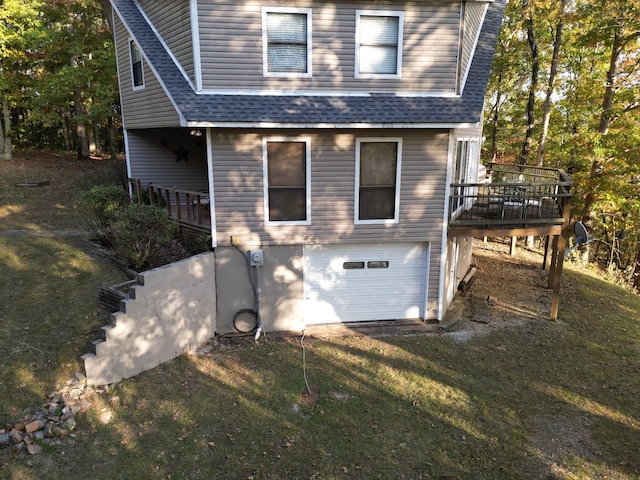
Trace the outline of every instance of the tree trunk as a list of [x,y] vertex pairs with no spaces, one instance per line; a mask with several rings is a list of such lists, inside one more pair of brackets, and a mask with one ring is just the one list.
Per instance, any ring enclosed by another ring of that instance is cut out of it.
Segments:
[[113,120],[113,117],[109,116],[108,119],[108,147],[111,160],[116,161],[118,152],[117,151],[115,133],[115,128]]
[[78,145],[77,144],[78,154],[78,160],[87,160],[90,158],[89,151],[89,145],[87,133],[86,122],[84,118],[84,107],[82,101],[82,91],[78,88],[74,88],[74,110],[76,125],[76,130]]
[[[90,158],[89,151],[89,142],[87,133],[86,116],[86,110],[84,104],[82,93],[82,89],[78,86],[73,88],[74,102],[74,113],[76,124],[76,131],[78,144],[77,147],[79,160],[87,160]],[[74,69],[79,67],[78,60],[76,56],[71,56],[71,65]]]
[[639,240],[636,247],[635,265],[634,266],[632,276],[632,286],[635,288],[640,290],[640,240]]
[[527,12],[528,4],[528,0],[523,0],[523,9],[526,13],[527,37],[528,42],[531,53],[532,62],[531,71],[531,80],[527,105],[527,124],[525,136],[521,153],[519,163],[523,165],[527,163],[531,150],[533,138],[533,133],[535,122],[535,97],[537,88],[539,71],[539,58],[537,41],[535,37],[533,18],[531,11]]
[[556,32],[553,45],[553,51],[546,94],[543,107],[543,113],[541,131],[538,146],[536,164],[538,167],[542,167],[544,163],[544,152],[545,150],[551,111],[551,100],[554,88],[557,73],[559,52],[562,42],[562,33],[564,20],[565,10],[568,0],[561,0],[558,22],[556,28]]
[[[490,151],[491,161],[494,162],[496,161],[497,153],[497,134],[500,118],[500,112],[501,104],[503,96],[501,90],[496,93],[496,98],[495,103],[491,111],[491,118],[490,122],[492,126]],[[497,85],[501,85],[503,76],[503,72],[501,70],[498,75]]]
[[[12,145],[10,133],[11,127],[11,119],[8,96],[4,90],[0,94],[0,160],[11,161],[12,159]],[[3,66],[0,58],[0,76],[3,76]]]
[[10,111],[8,101],[8,97],[5,92],[2,92],[1,99],[0,135],[0,160],[8,161],[12,161],[12,145],[10,133],[11,122],[10,115]]
[[89,150],[90,154],[94,154],[101,151],[99,134],[97,130],[98,126],[93,122],[88,130],[89,144]]
[[62,127],[63,135],[65,146],[65,151],[72,151],[72,144],[71,135],[69,129],[69,116],[65,111],[62,116]]
[[[616,78],[618,73],[618,63],[622,50],[623,45],[622,36],[622,30],[619,25],[614,32],[614,40],[611,48],[610,65],[607,74],[607,81],[602,105],[602,109],[598,131],[601,136],[608,133],[612,117]],[[597,185],[602,169],[602,164],[600,158],[594,158],[591,166],[588,186],[581,217],[584,224],[589,225],[591,222],[591,206],[595,199],[595,195],[594,191]]]

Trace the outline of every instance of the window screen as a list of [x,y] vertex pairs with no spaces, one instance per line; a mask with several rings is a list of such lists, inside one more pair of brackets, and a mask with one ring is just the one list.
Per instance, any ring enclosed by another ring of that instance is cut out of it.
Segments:
[[270,221],[293,221],[306,220],[307,212],[306,197],[306,173],[307,163],[305,142],[276,142],[268,141],[267,146],[267,162],[268,202],[268,213]]
[[400,19],[396,16],[360,15],[360,22],[359,45],[359,73],[364,74],[398,74],[399,34],[399,29]]
[[398,151],[398,142],[361,142],[360,148],[359,197],[359,220],[383,219],[395,219],[396,179]]
[[267,60],[268,72],[281,72],[308,73],[307,36],[307,15],[299,13],[268,12],[266,19],[266,28],[268,56]]

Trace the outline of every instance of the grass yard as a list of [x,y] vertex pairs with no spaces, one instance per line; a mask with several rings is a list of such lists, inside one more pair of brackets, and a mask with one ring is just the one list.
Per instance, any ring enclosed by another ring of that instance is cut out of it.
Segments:
[[[184,356],[130,380],[123,381],[95,399],[94,407],[79,417],[75,436],[66,444],[33,456],[0,449],[0,479],[640,479],[640,297],[603,280],[593,272],[567,267],[558,322],[547,321],[548,310],[519,306],[487,325],[472,323],[465,314],[450,331],[435,335],[304,339],[304,357],[309,385],[320,391],[317,403],[302,396],[305,385],[301,337],[256,342],[214,339],[209,350],[193,356]],[[85,254],[77,240],[69,237],[0,237],[0,410],[7,421],[39,402],[77,368],[76,357],[104,320],[95,305],[95,287],[118,280],[118,273],[104,260]],[[497,294],[499,300],[516,286],[540,283],[537,253],[513,259],[501,252],[491,254],[492,269],[480,268],[477,290],[492,282],[503,287]],[[31,202],[42,201],[27,195],[7,208],[14,180],[0,182],[0,212],[22,212],[21,220],[39,229],[38,219],[30,219]],[[64,228],[79,228],[72,214],[58,215]],[[66,212],[66,198],[41,203]],[[480,266],[489,265],[489,252],[479,249]],[[551,297],[547,290],[539,288],[543,304]],[[8,215],[14,229],[19,227],[18,216]]]

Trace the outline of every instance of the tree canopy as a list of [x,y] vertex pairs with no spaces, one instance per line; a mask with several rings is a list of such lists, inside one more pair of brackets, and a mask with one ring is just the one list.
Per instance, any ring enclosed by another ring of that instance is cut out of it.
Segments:
[[[565,169],[576,182],[573,216],[590,227],[598,240],[595,255],[610,267],[625,270],[636,287],[640,285],[640,182],[640,4],[637,0],[523,0],[508,2],[487,94],[484,159],[546,165]],[[534,83],[532,73],[537,69],[539,82]],[[532,40],[537,49],[530,48]]]
[[0,140],[0,157],[7,159],[11,158],[11,145],[62,150],[76,150],[80,159],[88,159],[90,151],[96,149],[116,154],[116,130],[119,124],[116,64],[112,38],[98,0],[67,1],[59,0],[36,0],[28,2],[17,0],[3,0],[0,12],[0,92],[3,110]]

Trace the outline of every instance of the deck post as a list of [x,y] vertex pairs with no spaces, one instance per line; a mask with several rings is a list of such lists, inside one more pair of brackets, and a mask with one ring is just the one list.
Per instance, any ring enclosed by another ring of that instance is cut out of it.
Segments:
[[549,268],[548,288],[552,289],[554,285],[553,281],[555,273],[557,266],[558,240],[558,235],[554,235],[551,244],[552,244],[551,249],[551,256]]
[[545,241],[544,252],[542,268],[545,271],[548,266],[549,268],[549,263],[550,243],[550,236],[546,234]]
[[570,221],[571,197],[567,197],[563,203],[563,216],[564,220],[562,233],[555,238],[554,243],[554,252],[555,262],[552,260],[552,268],[554,264],[556,266],[553,269],[553,291],[550,315],[550,320],[555,321],[557,318],[559,306],[560,287],[561,287],[563,265],[565,248],[566,248],[566,234]]

